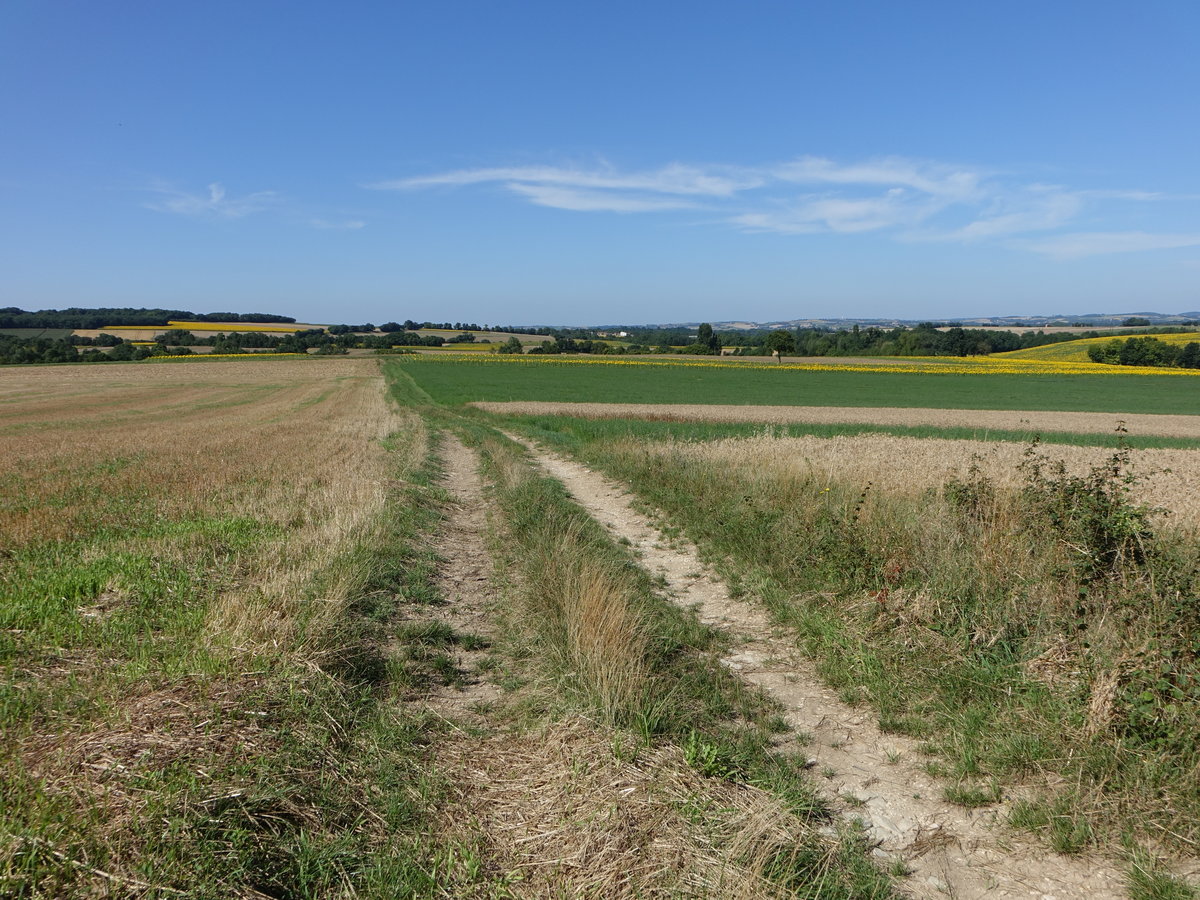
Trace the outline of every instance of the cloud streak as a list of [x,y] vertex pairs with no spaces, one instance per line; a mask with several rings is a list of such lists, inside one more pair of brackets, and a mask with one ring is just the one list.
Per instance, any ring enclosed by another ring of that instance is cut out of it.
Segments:
[[1194,235],[1129,231],[1085,231],[1091,220],[1128,204],[1197,199],[1136,190],[1083,189],[1021,181],[1008,172],[895,156],[845,163],[818,156],[802,156],[776,165],[752,166],[672,164],[653,169],[625,171],[603,162],[589,167],[543,165],[462,169],[376,182],[364,186],[379,191],[409,192],[491,186],[538,206],[574,212],[645,213],[704,210],[707,222],[715,219],[740,230],[795,235],[828,234],[878,234],[909,242],[993,243],[1058,259],[1071,259],[1090,255],[1195,246]]
[[363,220],[332,221],[320,218],[311,218],[307,221],[311,227],[322,230],[358,230],[364,228],[366,224]]
[[1132,231],[1128,232],[1102,232],[1062,234],[1040,240],[1023,242],[1022,248],[1057,259],[1070,260],[1101,254],[1106,254],[1171,249],[1200,246],[1200,233],[1171,234]]
[[204,194],[189,193],[159,181],[150,189],[158,195],[158,199],[146,204],[147,208],[157,211],[192,217],[207,217],[229,219],[239,219],[269,209],[278,203],[278,195],[271,191],[262,191],[239,197],[229,196],[223,185],[218,182],[211,183]]

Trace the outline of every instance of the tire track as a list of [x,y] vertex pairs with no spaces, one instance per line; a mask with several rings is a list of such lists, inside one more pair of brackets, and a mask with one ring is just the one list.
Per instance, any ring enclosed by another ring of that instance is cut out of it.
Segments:
[[697,610],[702,621],[732,634],[738,645],[722,662],[781,703],[788,724],[813,738],[806,748],[830,806],[861,820],[879,855],[903,859],[910,873],[903,886],[912,897],[1009,900],[1013,898],[1112,900],[1126,896],[1123,872],[1109,861],[1095,856],[1069,857],[1056,854],[1002,825],[1006,811],[1003,805],[972,811],[941,800],[944,785],[924,772],[916,740],[880,732],[870,712],[845,705],[815,674],[810,663],[798,654],[794,640],[774,626],[759,607],[731,597],[724,582],[702,563],[694,545],[682,538],[669,539],[646,517],[633,508],[630,492],[581,464],[550,453],[507,431],[507,436],[527,448],[545,472],[562,482],[575,500],[616,537],[628,539],[649,573],[664,578],[671,601]]

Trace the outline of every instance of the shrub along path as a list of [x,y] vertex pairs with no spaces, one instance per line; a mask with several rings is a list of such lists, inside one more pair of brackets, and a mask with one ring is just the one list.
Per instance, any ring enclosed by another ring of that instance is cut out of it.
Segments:
[[574,499],[619,539],[629,540],[651,574],[663,577],[676,604],[697,607],[702,621],[727,631],[738,642],[723,662],[783,705],[785,718],[801,735],[812,736],[808,749],[817,772],[824,776],[830,804],[861,820],[882,853],[902,859],[910,871],[908,887],[916,896],[968,898],[1084,898],[1102,900],[1127,896],[1121,867],[1096,857],[1068,857],[1052,853],[1002,826],[1008,812],[1003,802],[972,811],[941,800],[944,784],[926,774],[916,740],[880,732],[868,711],[847,705],[815,675],[811,665],[799,656],[793,640],[771,625],[765,612],[750,603],[732,598],[725,584],[701,562],[695,546],[682,537],[668,536],[634,508],[630,493],[582,464],[545,452],[519,437],[508,435],[528,448],[545,471],[562,482]]

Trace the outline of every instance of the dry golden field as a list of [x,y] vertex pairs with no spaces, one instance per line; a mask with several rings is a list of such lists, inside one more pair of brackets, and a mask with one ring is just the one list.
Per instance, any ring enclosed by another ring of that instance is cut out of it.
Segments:
[[[965,476],[973,462],[1002,489],[1016,490],[1025,482],[1020,467],[1026,448],[1018,443],[903,437],[875,434],[826,437],[822,436],[730,438],[707,442],[671,442],[646,445],[646,452],[712,463],[747,474],[755,473],[767,478],[799,478],[864,485],[868,482],[885,493],[913,496],[941,488],[952,478]],[[1134,488],[1135,499],[1168,512],[1170,521],[1188,527],[1200,527],[1200,450],[1140,449],[1134,452],[1135,472],[1145,476]],[[1112,456],[1113,449],[1042,444],[1038,453],[1052,460],[1062,460],[1070,473],[1082,474]]]
[[[136,527],[139,523],[235,513],[280,526],[280,537],[263,547],[259,565],[242,565],[246,578],[213,608],[214,628],[263,634],[270,619],[279,627],[287,615],[271,608],[336,553],[382,508],[386,473],[381,439],[406,424],[419,433],[420,427],[386,399],[383,383],[373,360],[243,361],[215,364],[22,367],[0,370],[0,474],[7,500],[0,508],[0,546],[16,548],[32,542],[78,540],[106,527]],[[187,548],[165,544],[163,554],[186,554]]]
[[470,405],[489,412],[506,415],[557,415],[587,418],[628,418],[661,421],[775,424],[866,424],[896,426],[962,427],[1003,430],[1084,433],[1113,433],[1119,422],[1123,422],[1131,434],[1189,438],[1200,438],[1200,416],[1083,412],[902,408],[673,404],[521,402],[477,402]]

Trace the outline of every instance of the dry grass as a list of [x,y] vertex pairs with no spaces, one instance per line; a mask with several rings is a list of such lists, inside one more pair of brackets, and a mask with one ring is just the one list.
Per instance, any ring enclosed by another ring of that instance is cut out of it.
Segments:
[[[909,438],[884,435],[780,437],[767,435],[711,441],[598,441],[589,451],[692,534],[792,627],[831,684],[875,702],[887,726],[926,738],[958,774],[1020,777],[1071,806],[1093,835],[1160,831],[1194,847],[1198,804],[1195,740],[1195,537],[1200,527],[1200,451],[1144,449],[1131,455],[1143,479],[1131,485],[1132,498],[1170,512],[1148,529],[1121,501],[1110,506],[1084,483],[1057,480],[1054,465],[1044,464],[1040,480],[1019,469],[1025,448],[1007,443]],[[1108,471],[1103,490],[1120,495],[1124,477],[1103,464],[1114,457],[1111,449],[1042,445],[1037,454],[1059,461],[1077,478]]]
[[[638,590],[629,571],[621,571],[615,564],[600,560],[578,521],[569,521],[558,530],[548,520],[532,531],[533,538],[517,591],[521,614],[528,632],[548,634],[552,653],[562,656],[558,668],[587,695],[592,705],[610,722],[623,721],[644,702],[651,680],[646,667],[647,640],[645,624],[634,602]],[[530,470],[518,457],[506,454],[491,456],[494,476],[503,489],[519,494],[534,485]],[[550,685],[547,692],[561,690],[560,686]]]
[[121,699],[119,714],[110,722],[96,723],[78,733],[35,735],[22,746],[21,762],[50,795],[104,809],[105,827],[115,833],[132,828],[152,796],[137,784],[179,761],[202,759],[208,767],[244,763],[269,750],[278,740],[260,727],[253,712],[248,714],[246,698],[259,687],[259,679],[245,678],[237,681],[185,679],[165,688],[142,691]]
[[[489,878],[507,883],[511,896],[524,898],[595,897],[615,898],[698,897],[756,898],[790,895],[767,877],[767,870],[787,858],[808,854],[819,873],[808,886],[813,897],[819,893],[821,859],[833,860],[837,842],[820,836],[765,790],[702,776],[687,764],[678,748],[623,750],[621,735],[600,732],[590,723],[569,719],[530,736],[496,735],[484,739],[447,743],[440,749],[439,762],[455,789],[443,829],[460,844],[474,848],[486,862]],[[472,896],[468,885],[447,888],[449,896]]]
[[952,427],[1024,431],[1111,434],[1122,420],[1131,434],[1200,439],[1200,417],[1187,415],[1127,414],[1079,412],[846,407],[673,404],[523,402],[477,402],[470,405],[489,412],[506,415],[557,415],[587,418],[627,418],[660,421],[775,424],[864,424],[907,427],[914,426]]
[[[1019,467],[1026,448],[1014,443],[901,437],[885,435],[775,437],[766,435],[752,438],[728,438],[705,443],[679,442],[638,445],[639,451],[707,462],[768,478],[811,479],[873,486],[893,495],[915,497],[927,491],[941,489],[950,478],[963,475],[974,460],[1000,490],[1015,490],[1024,483]],[[1136,499],[1169,512],[1171,521],[1187,527],[1200,527],[1200,450],[1142,449],[1135,452],[1136,470],[1145,474],[1144,481],[1135,487]],[[1113,455],[1110,449],[1043,444],[1039,452],[1054,460],[1062,460],[1071,472],[1082,473]]]
[[[648,677],[645,664],[646,644],[646,629],[629,601],[630,587],[623,579],[603,569],[583,563],[564,586],[562,602],[570,664],[595,696],[601,708],[610,714],[634,708],[647,689]],[[564,549],[568,554],[572,548],[564,545]]]

